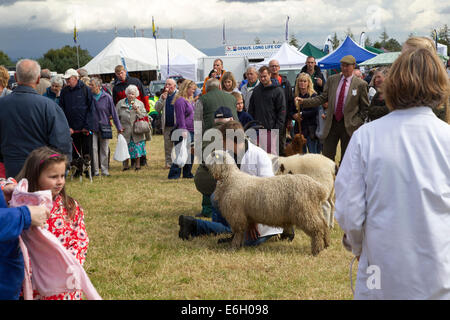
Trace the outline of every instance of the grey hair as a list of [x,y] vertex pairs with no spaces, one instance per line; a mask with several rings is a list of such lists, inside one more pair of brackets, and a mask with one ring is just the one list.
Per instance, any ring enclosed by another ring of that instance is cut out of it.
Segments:
[[41,78],[51,79],[51,77],[50,70],[48,69],[42,69],[40,74]]
[[90,78],[90,81],[94,83],[96,87],[101,87],[102,83],[102,79],[101,79],[97,77],[94,77]]
[[63,87],[64,83],[63,80],[61,76],[55,76],[51,78],[51,84],[56,84],[61,87]]
[[167,82],[165,83],[170,82],[175,85],[177,85],[176,81],[174,79],[170,78],[165,81]]
[[41,72],[41,68],[38,62],[30,59],[22,59],[17,62],[16,67],[16,72],[17,82],[20,83],[27,84],[31,84],[36,83],[39,77]]
[[208,92],[212,89],[215,88],[219,89],[220,87],[220,81],[218,79],[214,78],[213,79],[209,79],[206,83],[206,92]]
[[78,74],[79,74],[80,78],[83,77],[87,77],[88,75],[88,71],[85,69],[81,68],[77,70]]
[[140,96],[139,95],[139,91],[136,85],[130,84],[132,85],[130,85],[126,88],[125,93],[127,95],[131,93],[135,93],[136,97]]
[[256,68],[252,66],[250,66],[246,69],[246,73],[251,71],[255,71],[253,72],[258,73]]

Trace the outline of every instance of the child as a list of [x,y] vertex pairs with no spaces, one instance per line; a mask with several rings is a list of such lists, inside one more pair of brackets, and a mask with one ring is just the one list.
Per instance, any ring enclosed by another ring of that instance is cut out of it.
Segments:
[[242,94],[238,92],[232,92],[232,94],[236,99],[236,108],[239,120],[243,127],[249,122],[254,120],[252,116],[248,113],[244,111],[244,102]]
[[[84,213],[77,201],[67,195],[65,191],[65,174],[67,162],[66,156],[47,147],[41,147],[30,153],[21,171],[17,177],[18,181],[24,178],[28,179],[29,187],[28,192],[34,192],[42,190],[51,190],[53,199],[53,207],[50,213],[50,216],[43,227],[54,234],[65,248],[83,265],[85,260],[89,241],[86,231],[84,220]],[[69,292],[52,296],[40,296],[39,292],[34,291],[34,299],[49,300],[81,300],[81,291]]]

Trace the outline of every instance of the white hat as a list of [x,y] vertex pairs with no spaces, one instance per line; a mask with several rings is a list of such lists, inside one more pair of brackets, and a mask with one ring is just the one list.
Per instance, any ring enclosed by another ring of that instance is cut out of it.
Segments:
[[78,73],[75,69],[71,68],[69,69],[65,72],[65,73],[63,77],[65,79],[67,79],[73,76],[77,77],[78,79],[79,75]]

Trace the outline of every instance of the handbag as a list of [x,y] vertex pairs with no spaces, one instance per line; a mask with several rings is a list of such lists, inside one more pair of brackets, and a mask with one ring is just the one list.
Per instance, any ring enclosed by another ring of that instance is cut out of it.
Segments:
[[150,132],[150,126],[148,121],[144,118],[140,118],[137,116],[136,115],[136,119],[133,125],[133,133],[138,134],[144,134]]
[[101,138],[104,139],[112,139],[112,128],[110,124],[99,124],[100,134]]

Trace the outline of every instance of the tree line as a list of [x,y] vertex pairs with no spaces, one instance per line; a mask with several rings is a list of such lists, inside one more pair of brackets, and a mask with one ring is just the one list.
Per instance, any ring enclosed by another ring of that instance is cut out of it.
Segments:
[[[48,69],[52,71],[56,71],[58,73],[64,73],[67,69],[71,68],[78,69],[77,52],[77,46],[71,46],[67,45],[59,49],[51,49],[46,52],[43,56],[37,59],[42,69]],[[78,46],[79,65],[81,67],[87,64],[92,58],[87,49],[82,49]],[[7,54],[0,50],[0,65],[3,65],[7,67],[13,67],[17,61],[12,61]],[[23,58],[19,58],[19,60]]]

